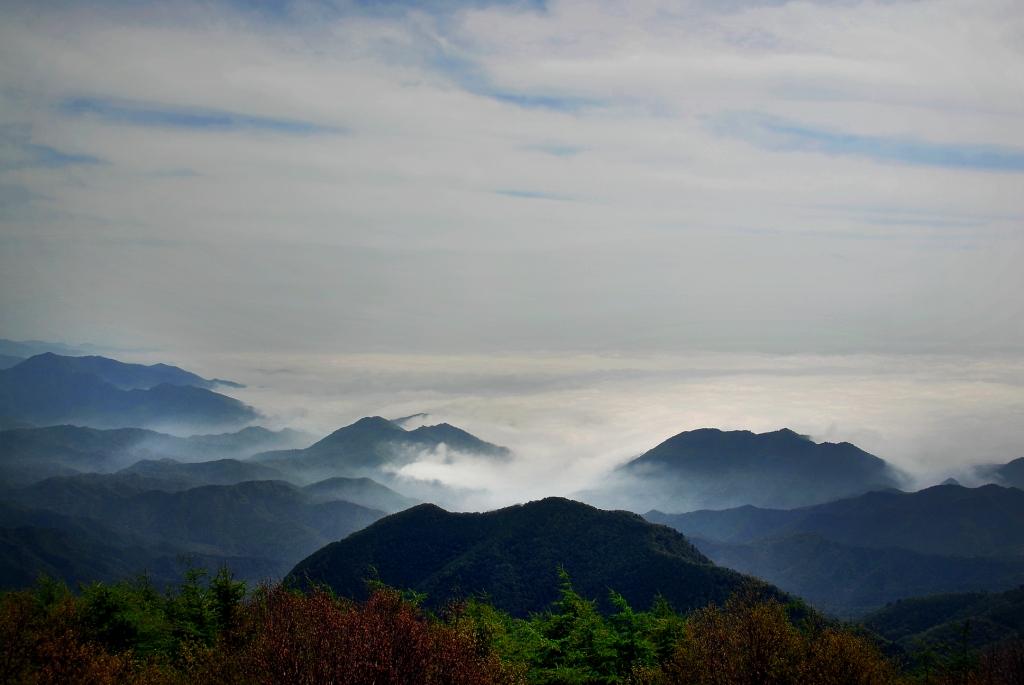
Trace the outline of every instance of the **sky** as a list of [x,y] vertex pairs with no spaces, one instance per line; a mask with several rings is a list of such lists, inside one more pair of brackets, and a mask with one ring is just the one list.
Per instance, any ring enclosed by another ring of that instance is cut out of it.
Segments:
[[[569,416],[561,392],[582,388],[584,403],[605,391],[624,400],[558,426],[623,425],[622,444],[639,444],[691,424],[802,428],[818,437],[858,436],[909,463],[1024,455],[1021,365],[1024,349],[1024,6],[1017,0],[509,2],[116,2],[8,2],[0,26],[0,307],[3,337],[88,342],[147,352],[169,362],[224,365],[257,374],[299,357],[344,370],[331,387],[349,388],[357,365],[375,359],[360,397],[334,396],[345,407],[322,425],[358,413],[355,402],[398,409],[400,391],[420,387],[413,410],[435,402],[469,421],[512,423],[510,407],[471,402],[498,395]],[[631,442],[626,418],[634,407],[664,418]],[[711,397],[695,391],[691,375],[719,378]],[[471,374],[474,382],[446,395],[445,375]],[[760,391],[739,380],[753,358]],[[522,374],[546,387],[523,400]],[[819,378],[812,389],[793,378]]]

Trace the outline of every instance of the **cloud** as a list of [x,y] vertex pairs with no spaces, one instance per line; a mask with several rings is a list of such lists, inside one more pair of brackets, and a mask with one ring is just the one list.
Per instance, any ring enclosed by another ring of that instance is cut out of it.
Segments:
[[0,170],[12,170],[38,168],[45,169],[57,169],[74,166],[91,166],[103,164],[105,161],[94,155],[65,151],[46,145],[32,142],[25,126],[7,126],[0,128]]
[[810,152],[830,155],[862,157],[882,162],[972,170],[1007,172],[1024,172],[1024,148],[991,145],[935,143],[907,137],[862,135],[846,132],[841,132],[756,113],[729,113],[713,117],[709,127],[717,134],[741,139],[769,150],[785,152]]
[[316,135],[345,133],[344,129],[299,120],[265,117],[211,109],[161,105],[153,103],[118,101],[100,98],[79,97],[63,100],[58,107],[63,114],[74,117],[93,117],[106,123],[136,126],[167,128],[179,128],[210,132],[255,131],[295,135]]
[[514,198],[525,199],[535,199],[557,201],[572,201],[572,198],[556,194],[539,191],[508,189],[494,190],[496,194]]
[[[545,3],[267,3],[260,12],[238,3],[107,4],[98,12],[69,3],[13,6],[0,24],[0,122],[22,126],[37,161],[0,168],[0,182],[20,204],[3,215],[0,308],[21,337],[72,337],[148,347],[173,341],[196,348],[434,352],[728,349],[797,352],[933,352],[986,354],[1024,347],[1020,175],[1015,172],[1024,118],[1020,4],[1008,0],[830,3],[664,2],[619,3],[561,0]],[[760,113],[727,136],[707,124],[734,112]]]

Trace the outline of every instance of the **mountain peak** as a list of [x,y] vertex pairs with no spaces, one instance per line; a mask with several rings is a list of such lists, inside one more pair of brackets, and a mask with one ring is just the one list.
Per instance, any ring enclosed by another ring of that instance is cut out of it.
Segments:
[[628,480],[623,488],[635,488],[635,495],[625,492],[626,496],[641,500],[645,507],[673,511],[734,507],[745,504],[776,508],[797,507],[900,485],[898,474],[883,460],[848,443],[817,443],[789,428],[762,433],[740,430],[725,431],[713,428],[701,428],[674,435],[620,468],[620,473]]
[[[438,607],[453,599],[487,593],[495,606],[519,615],[544,609],[558,596],[558,567],[565,568],[580,594],[605,601],[610,587],[623,595],[633,606],[646,607],[660,594],[683,611],[710,601],[722,601],[737,587],[754,581],[732,571],[716,567],[679,533],[665,526],[653,524],[630,512],[607,511],[561,497],[551,497],[484,513],[453,513],[431,504],[422,504],[384,519],[318,551],[295,567],[288,578],[296,584],[323,583],[342,595],[357,597],[365,593],[365,579],[374,575],[387,584],[427,593],[429,603]],[[762,591],[778,596],[779,592],[761,583]]]

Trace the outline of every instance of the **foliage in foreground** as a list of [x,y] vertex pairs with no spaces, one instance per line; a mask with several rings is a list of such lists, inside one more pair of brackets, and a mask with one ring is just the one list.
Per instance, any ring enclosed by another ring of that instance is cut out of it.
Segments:
[[436,616],[421,609],[420,598],[380,586],[361,604],[338,598],[323,590],[300,593],[280,586],[260,587],[251,593],[224,569],[211,578],[192,570],[177,590],[160,593],[145,579],[108,585],[92,583],[73,595],[65,585],[42,579],[34,588],[0,596],[0,683],[407,683],[411,684],[616,683],[659,685],[715,685],[815,683],[826,685],[877,685],[923,683],[977,685],[1024,682],[1024,646],[1015,642],[987,654],[929,663],[926,671],[908,672],[884,656],[872,639],[851,629],[808,618],[795,621],[784,605],[740,593],[722,606],[711,605],[683,617],[660,600],[648,611],[636,611],[612,592],[613,613],[601,615],[594,602],[579,596],[563,573],[560,598],[552,607],[527,619],[514,618],[481,601],[465,602]]

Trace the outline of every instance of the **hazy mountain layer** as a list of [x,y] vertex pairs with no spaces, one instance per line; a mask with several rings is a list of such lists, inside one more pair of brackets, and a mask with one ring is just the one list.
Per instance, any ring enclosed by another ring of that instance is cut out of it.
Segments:
[[611,475],[604,486],[581,495],[588,501],[638,509],[656,508],[664,511],[679,512],[707,508],[725,508],[750,504],[763,507],[788,508],[830,501],[841,497],[898,486],[902,481],[896,471],[883,460],[848,443],[817,443],[788,429],[760,434],[744,431],[723,431],[715,429],[701,429],[678,434],[624,465]]
[[0,370],[0,416],[29,422],[38,425],[69,423],[105,428],[134,426],[138,427],[176,429],[212,429],[236,427],[255,420],[258,416],[252,408],[234,399],[200,387],[163,383],[144,388],[124,389],[97,374],[96,369],[82,368],[76,358],[44,354],[29,359],[11,368]]
[[149,365],[127,363],[101,356],[67,356],[47,352],[31,357],[32,363],[40,368],[65,372],[92,375],[122,390],[147,389],[163,384],[191,386],[209,389],[215,386],[219,381],[206,379],[175,366],[160,363]]
[[975,467],[972,476],[993,482],[997,484],[1024,489],[1024,456],[1003,464],[991,464]]
[[307,439],[303,434],[288,430],[274,432],[258,427],[249,427],[235,433],[196,436],[180,438],[142,429],[130,428],[104,430],[64,425],[40,428],[0,431],[0,483],[11,485],[25,485],[48,477],[90,472],[110,472],[127,467],[137,461],[174,458],[179,461],[195,461],[246,457],[259,450],[282,445],[300,444]]
[[403,495],[369,478],[353,478],[335,477],[309,485],[303,488],[306,493],[317,501],[341,500],[390,513],[400,511],[419,504],[418,500]]
[[445,450],[500,459],[507,458],[510,454],[507,448],[491,444],[449,424],[422,427],[407,431],[394,422],[380,417],[367,417],[337,430],[306,449],[273,451],[255,455],[253,460],[278,468],[297,480],[312,482],[336,476],[361,476],[382,477],[386,468],[392,469],[414,461],[424,453]]
[[649,520],[669,525],[688,535],[727,542],[742,543],[800,533],[811,533],[848,545],[873,548],[903,548],[927,554],[1000,557],[1024,555],[1024,491],[992,485],[974,488],[951,485],[942,485],[915,492],[874,492],[834,502],[791,510],[767,510],[748,506],[720,511],[706,510],[674,515],[653,511],[646,515]]
[[898,599],[941,593],[1008,589],[1024,582],[1024,557],[954,557],[916,552],[904,549],[855,547],[831,541],[814,534],[799,533],[776,539],[762,540],[746,544],[726,543],[693,537],[694,544],[717,564],[761,578],[805,599],[822,611],[844,618],[858,617]]

